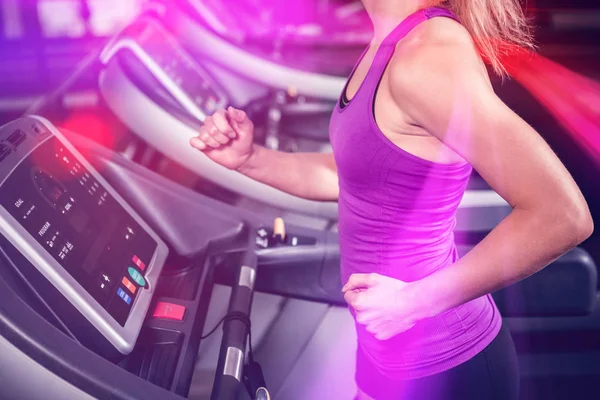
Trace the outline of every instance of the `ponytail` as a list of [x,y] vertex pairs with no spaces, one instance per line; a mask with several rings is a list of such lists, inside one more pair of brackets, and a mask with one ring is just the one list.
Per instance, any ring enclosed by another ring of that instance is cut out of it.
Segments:
[[534,50],[532,31],[519,0],[442,0],[440,5],[448,9],[457,15],[463,25],[471,34],[482,57],[492,68],[494,72],[503,77],[508,75],[507,69],[503,62],[506,57],[522,50]]

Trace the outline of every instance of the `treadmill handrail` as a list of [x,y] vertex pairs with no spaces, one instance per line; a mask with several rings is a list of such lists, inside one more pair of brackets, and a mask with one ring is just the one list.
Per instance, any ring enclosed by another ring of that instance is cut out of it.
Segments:
[[229,30],[227,26],[223,23],[215,13],[201,1],[193,0],[189,0],[190,4],[194,9],[210,27],[220,34],[225,35],[229,34]]
[[128,50],[135,55],[153,76],[156,79],[161,83],[164,88],[187,112],[200,121],[203,122],[207,117],[194,103],[178,85],[174,81],[133,38],[125,37],[105,47],[100,56],[100,61],[106,66],[121,50]]
[[[243,372],[247,341],[250,334],[250,326],[240,319],[232,318],[223,321],[223,334],[215,378],[211,395],[211,400],[232,400],[243,385]],[[255,252],[255,232],[246,222],[247,245],[237,274],[237,278],[232,288],[228,310],[228,315],[236,314],[238,318],[242,316],[249,322],[258,262],[258,258]]]

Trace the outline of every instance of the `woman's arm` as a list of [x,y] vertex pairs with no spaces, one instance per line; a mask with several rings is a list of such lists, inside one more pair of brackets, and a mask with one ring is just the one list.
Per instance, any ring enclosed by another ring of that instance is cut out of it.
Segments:
[[254,125],[248,117],[245,112],[230,107],[226,110],[219,110],[212,115],[207,117],[197,136],[190,139],[191,146],[205,153],[207,157],[231,170],[235,170],[253,179],[293,195],[311,200],[324,201],[336,201],[339,195],[337,169],[333,154],[329,153],[286,153],[267,149],[253,143],[254,133]]
[[435,273],[413,285],[419,318],[430,317],[516,282],[535,273],[590,236],[593,231],[593,223],[586,201],[571,176],[544,140],[524,121],[501,101],[493,91],[470,39],[457,27],[455,32],[448,32],[451,40],[433,40],[422,46],[413,56],[393,61],[390,67],[390,90],[397,103],[414,121],[470,162],[491,187],[512,205],[512,213],[455,265]]
[[337,201],[339,193],[337,167],[332,153],[287,153],[268,149],[255,144],[250,158],[240,167],[238,171],[256,180],[293,195],[311,200],[322,201]]

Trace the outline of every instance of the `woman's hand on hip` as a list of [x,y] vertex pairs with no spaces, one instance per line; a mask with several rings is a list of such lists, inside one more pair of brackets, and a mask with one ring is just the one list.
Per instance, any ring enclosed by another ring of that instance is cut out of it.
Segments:
[[399,280],[374,273],[369,274],[353,274],[343,288],[344,297],[349,306],[356,310],[356,320],[379,340],[387,340],[413,327],[418,320],[415,310],[414,284],[404,282]]

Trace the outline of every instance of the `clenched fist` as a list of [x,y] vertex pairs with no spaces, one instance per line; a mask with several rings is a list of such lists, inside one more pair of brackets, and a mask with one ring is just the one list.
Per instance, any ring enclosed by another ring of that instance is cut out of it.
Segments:
[[250,158],[253,152],[253,137],[254,127],[252,122],[248,118],[245,112],[230,107],[226,110],[219,110],[212,115],[207,117],[197,136],[190,140],[190,145],[195,148],[203,152],[211,159],[217,163],[231,170],[237,170]]
[[413,327],[417,321],[415,283],[407,283],[393,278],[373,273],[371,274],[352,274],[343,289],[344,297],[349,306],[355,310],[357,322],[365,326],[367,331],[371,333],[379,340],[387,340]]

